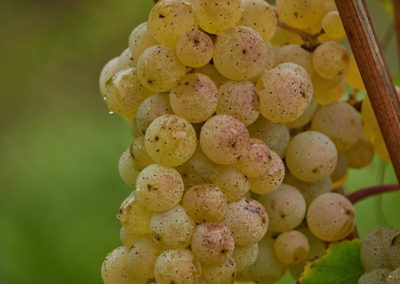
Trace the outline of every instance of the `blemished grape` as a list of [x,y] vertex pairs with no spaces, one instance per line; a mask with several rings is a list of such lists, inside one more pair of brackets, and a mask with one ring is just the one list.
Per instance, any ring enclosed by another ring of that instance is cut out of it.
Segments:
[[141,170],[148,166],[152,164],[154,164],[154,162],[148,154],[146,149],[145,146],[144,136],[140,136],[135,139],[134,140],[130,147],[130,152],[134,161],[134,165],[136,169]]
[[359,169],[368,166],[372,161],[375,153],[374,146],[370,140],[366,137],[362,135],[356,144],[354,145],[344,153],[346,156],[348,162],[348,166],[351,168]]
[[274,152],[270,150],[270,156],[271,158],[268,164],[268,168],[266,173],[256,178],[249,179],[250,185],[250,190],[255,193],[260,194],[267,194],[273,191],[278,188],[281,184],[284,178],[285,172],[285,167],[283,162],[281,158]]
[[145,135],[145,144],[147,152],[153,160],[162,165],[169,166],[177,166],[183,164],[192,156],[196,149],[197,145],[197,140],[196,133],[192,125],[187,121],[176,115],[171,115],[167,114],[157,118],[149,125]]
[[154,266],[156,261],[162,250],[155,246],[150,236],[145,236],[137,241],[131,246],[127,255],[127,263],[128,267],[134,276],[145,279],[154,278]]
[[144,235],[150,233],[150,223],[153,213],[145,208],[144,207],[139,200],[135,191],[134,191],[123,201],[121,205],[119,210],[118,217],[123,227],[125,227],[130,233],[138,235]]
[[263,206],[255,200],[244,198],[239,201],[228,203],[228,209],[223,222],[228,226],[232,233],[236,244],[239,245],[251,245],[261,240],[264,236],[268,228],[268,216]]
[[134,28],[129,37],[129,47],[131,51],[131,55],[133,59],[133,63],[135,67],[136,66],[139,58],[142,53],[147,49],[152,46],[158,45],[158,44],[154,39],[150,33],[148,29],[148,22],[146,21]]
[[343,152],[348,150],[358,142],[361,136],[362,128],[362,119],[358,112],[349,104],[345,102],[336,102],[327,104],[319,108],[315,113],[312,121],[311,128],[313,130],[325,134],[334,142],[336,147],[339,152]]
[[237,270],[235,261],[231,258],[230,258],[221,264],[215,264],[203,265],[202,268],[202,277],[206,282],[207,283],[219,284],[232,283],[235,278],[236,274],[236,270]]
[[346,82],[343,78],[339,83],[339,84],[331,88],[327,89],[320,89],[314,88],[314,95],[318,104],[322,105],[338,101],[339,100],[345,95],[346,89]]
[[274,67],[275,61],[273,50],[273,47],[271,43],[266,43],[266,55],[263,64],[263,68],[262,66],[261,72],[254,77],[249,80],[251,82],[255,84],[257,83],[257,82],[266,71],[271,69]]
[[172,114],[174,113],[170,105],[168,95],[162,94],[155,94],[145,99],[139,107],[136,114],[136,124],[138,128],[139,128],[141,132],[145,133],[148,127],[154,119],[163,115],[168,114]]
[[337,151],[333,142],[325,135],[321,133],[313,131],[305,131],[295,136],[289,144],[286,155],[286,163],[291,173],[298,179],[308,182],[316,182],[323,179],[331,174],[335,169],[337,161]]
[[315,97],[313,96],[311,101],[302,115],[295,120],[287,123],[285,125],[290,128],[297,128],[302,127],[306,125],[311,121],[314,114],[317,108],[317,103]]
[[304,219],[306,211],[306,203],[301,193],[295,187],[286,184],[282,184],[274,191],[268,194],[260,196],[259,201],[265,208],[269,218],[269,229],[275,232],[287,232],[297,227]]
[[271,39],[271,43],[275,46],[282,46],[290,44],[295,44],[299,45],[303,44],[303,41],[301,37],[297,34],[289,31],[280,27],[277,27],[275,33]]
[[333,41],[329,41],[323,43],[317,47],[313,54],[312,59],[314,70],[322,77],[329,79],[333,79],[344,74],[350,62],[350,57],[349,53],[345,47],[341,44]]
[[99,78],[99,83],[101,95],[106,99],[107,98],[106,93],[107,93],[106,86],[107,82],[111,79],[118,70],[118,63],[119,57],[115,57],[107,62],[101,71]]
[[196,68],[195,71],[196,73],[200,73],[205,75],[209,77],[215,84],[218,89],[222,84],[223,84],[229,80],[221,74],[215,67],[213,63],[209,63],[209,64],[203,66],[199,68]]
[[175,207],[180,201],[183,195],[184,188],[183,181],[178,171],[172,168],[162,166],[160,165],[154,164],[147,167],[139,173],[136,184],[137,199],[148,209],[154,211],[164,211]]
[[365,90],[365,86],[359,70],[356,61],[354,57],[354,55],[351,55],[349,64],[346,73],[346,80],[349,85],[355,89],[360,90]]
[[258,81],[256,86],[260,100],[260,113],[266,118],[277,123],[284,123],[292,121],[296,119],[302,115],[311,101],[313,90],[311,79],[307,74],[307,72],[299,65],[292,63],[294,66],[303,71],[300,72],[288,66],[279,66],[267,71]]
[[386,279],[386,284],[396,284],[400,283],[400,267],[396,269],[391,272]]
[[277,153],[280,157],[284,157],[290,138],[290,134],[288,129],[285,125],[277,123],[272,122],[268,120],[261,116],[247,128],[252,138],[256,138],[262,140],[273,152]]
[[198,73],[190,73],[181,78],[177,85],[173,89],[170,95],[170,104],[175,113],[185,119],[192,123],[197,123],[204,122],[214,114],[216,110],[218,101],[218,90],[212,80],[205,75]]
[[241,0],[196,0],[194,3],[194,10],[197,22],[202,29],[209,33],[214,34],[219,34],[225,30],[229,28],[234,26],[240,19],[241,15]]
[[149,14],[148,29],[155,40],[164,45],[175,46],[181,35],[197,28],[192,4],[178,0],[164,0],[156,3]]
[[183,197],[182,204],[186,211],[189,215],[196,223],[213,222],[219,221],[223,220],[227,210],[228,203],[226,198],[224,194],[217,186],[210,184],[203,184],[201,185],[193,186],[186,191]]
[[235,162],[248,152],[250,141],[250,136],[244,124],[234,117],[227,115],[216,115],[211,118],[202,126],[200,136],[200,145],[203,151],[210,160],[218,164],[232,164]]
[[388,254],[389,258],[390,261],[393,268],[397,268],[400,267],[400,232],[398,232],[398,234],[392,239]]
[[287,264],[295,264],[300,262],[306,259],[309,252],[309,244],[307,238],[301,232],[294,230],[287,232],[285,232],[279,235],[274,244],[274,251],[279,260]]
[[327,193],[317,197],[309,206],[307,214],[307,223],[309,228],[314,235],[322,240],[332,242],[341,240],[348,236],[353,231],[355,223],[355,211],[353,206],[349,200],[341,194],[335,193]]
[[194,232],[193,237],[191,243],[191,247],[192,251],[195,256],[201,263],[208,264],[220,264],[226,262],[231,256],[234,249],[235,244],[233,239],[232,234],[228,227],[222,223],[206,223],[197,226]]
[[129,186],[134,188],[136,184],[136,180],[139,173],[137,169],[136,162],[133,157],[131,153],[129,148],[124,151],[119,159],[119,164],[118,166],[121,179]]
[[247,246],[235,246],[232,256],[236,264],[237,269],[237,273],[241,273],[242,272],[252,265],[256,260],[258,253],[258,243],[254,243],[254,244]]
[[236,26],[225,31],[218,36],[215,43],[213,60],[216,68],[222,75],[232,80],[248,80],[258,75],[263,69],[268,51],[268,46],[257,32],[250,28],[245,26]]
[[179,59],[182,63],[186,65],[194,68],[203,66],[207,64],[212,58],[213,54],[213,42],[211,38],[205,33],[197,30],[192,30],[182,35],[179,39],[177,43],[176,49],[177,55]]
[[255,86],[250,82],[245,81],[241,82],[228,81],[219,87],[218,92],[218,103],[216,111],[217,114],[225,114],[233,116],[240,120],[243,124],[247,126],[251,124],[256,121],[259,115],[259,100]]
[[327,36],[333,39],[340,39],[344,37],[345,37],[346,33],[344,28],[339,14],[338,11],[332,11],[327,13],[322,17],[321,24],[326,36]]
[[129,47],[123,51],[119,57],[118,63],[118,69],[120,70],[130,68],[134,68],[137,66],[134,63],[131,51]]
[[150,230],[151,235],[154,243],[159,247],[165,249],[183,249],[189,246],[191,241],[192,236],[195,228],[195,224],[181,205],[179,205],[167,211],[155,213],[151,219]]
[[141,236],[137,234],[135,234],[129,231],[124,227],[122,226],[120,230],[120,237],[121,241],[126,248],[128,249],[137,241],[141,238]]
[[169,284],[173,283],[178,284],[196,284],[200,281],[201,273],[201,265],[195,258],[191,251],[186,249],[179,249],[177,250],[169,250],[165,251],[157,258],[154,270],[155,278],[157,284]]
[[238,24],[240,25],[247,26],[253,29],[260,34],[263,38],[265,42],[269,42],[274,35],[277,27],[277,18],[275,14],[274,7],[269,4],[265,1],[261,0],[244,0],[242,3],[242,9],[241,18]]
[[136,119],[132,119],[131,124],[130,122],[131,126],[131,129],[130,127],[131,134],[133,138],[137,138],[145,135],[144,134],[139,128],[138,128],[136,123]]
[[[138,59],[137,70],[138,75],[143,85],[150,90],[156,92],[164,92],[169,91],[173,88],[180,78],[184,76],[186,72],[186,66],[181,63],[177,57],[173,48],[167,46],[157,45],[146,49]],[[161,3],[165,1],[160,1]]]
[[296,0],[276,0],[276,8],[280,19],[285,23],[291,26],[301,29],[308,28],[319,22],[325,11],[324,8],[324,0],[306,0],[302,1]]
[[302,48],[300,45],[292,44],[288,44],[290,45],[282,46],[279,50],[279,51],[275,60],[275,64],[277,65],[281,63],[290,62],[297,64],[304,68],[308,73],[310,76],[313,72],[312,59],[311,53]]
[[241,199],[249,192],[250,188],[250,184],[246,176],[236,168],[232,166],[224,166],[219,170],[215,179],[214,184],[225,194],[227,201],[237,201]]
[[115,249],[108,254],[105,258],[102,264],[101,270],[102,278],[105,284],[132,284],[130,283],[145,284],[148,279],[142,279],[135,277],[129,269],[127,263],[127,258],[128,250],[123,246]]
[[358,283],[359,284],[374,284],[387,283],[386,280],[391,271],[388,269],[375,269],[365,273],[359,278]]
[[361,261],[365,270],[368,271],[375,269],[383,268],[392,269],[390,260],[388,256],[391,243],[393,239],[399,232],[393,228],[387,227],[382,227],[373,231],[366,236],[362,242],[361,246],[360,255]]

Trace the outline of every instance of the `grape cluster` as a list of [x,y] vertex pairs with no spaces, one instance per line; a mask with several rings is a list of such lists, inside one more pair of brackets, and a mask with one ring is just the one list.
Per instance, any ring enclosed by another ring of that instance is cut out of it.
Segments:
[[[129,36],[129,47],[120,56],[110,60],[100,73],[100,90],[110,111],[118,114],[131,124],[133,143],[122,154],[119,161],[119,170],[122,180],[134,190],[122,203],[118,215],[121,225],[120,237],[123,245],[108,254],[102,265],[102,277],[106,284],[143,283],[174,284],[202,283],[215,284],[231,283],[235,280],[271,283],[279,280],[288,268],[295,278],[299,277],[306,262],[325,253],[325,242],[338,242],[352,234],[355,223],[355,211],[350,201],[333,190],[344,183],[349,168],[362,168],[371,163],[375,150],[381,155],[385,149],[374,114],[367,98],[364,102],[362,116],[351,104],[342,100],[347,83],[357,90],[365,89],[354,59],[340,42],[346,36],[333,1],[320,0],[277,0],[275,7],[262,0],[160,0],[151,10],[148,21],[137,26]],[[278,16],[285,24],[311,34],[318,34],[318,44],[310,49],[299,35],[278,26]],[[386,268],[390,258],[385,258],[384,265],[376,268]],[[397,262],[398,248],[392,248]]]

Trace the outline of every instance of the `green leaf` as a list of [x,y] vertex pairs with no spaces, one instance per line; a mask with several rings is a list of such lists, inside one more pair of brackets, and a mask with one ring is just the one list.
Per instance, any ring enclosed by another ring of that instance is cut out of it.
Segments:
[[358,280],[364,272],[360,258],[360,251],[361,241],[357,240],[352,241],[346,241],[331,245],[328,250],[326,255],[314,261],[307,264],[304,272],[300,279],[300,283],[305,284],[318,284],[322,283],[327,284],[357,284]]
[[394,82],[396,86],[400,86],[400,77],[396,78],[393,78]]

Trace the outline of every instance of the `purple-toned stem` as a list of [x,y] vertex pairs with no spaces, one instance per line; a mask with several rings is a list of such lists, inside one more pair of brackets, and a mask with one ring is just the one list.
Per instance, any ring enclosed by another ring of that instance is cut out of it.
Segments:
[[346,195],[349,200],[354,204],[358,202],[359,201],[371,196],[388,192],[397,191],[395,190],[400,190],[400,185],[398,184],[390,184],[388,185],[381,185],[370,187],[364,188],[350,194]]

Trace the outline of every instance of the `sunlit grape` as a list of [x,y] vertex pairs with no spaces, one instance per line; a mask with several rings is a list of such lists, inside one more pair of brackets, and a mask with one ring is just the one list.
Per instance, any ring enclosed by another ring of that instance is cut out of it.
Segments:
[[324,0],[305,0],[301,1],[295,0],[276,0],[276,8],[280,19],[287,24],[294,27],[301,29],[305,28],[310,27],[319,21],[323,15],[324,11]]
[[129,37],[129,47],[131,51],[131,55],[133,59],[133,63],[135,67],[136,66],[139,58],[142,53],[151,46],[158,45],[158,44],[154,39],[150,33],[148,29],[148,22],[143,22],[143,23],[134,28]]
[[356,89],[361,90],[365,90],[365,88],[364,83],[359,70],[357,64],[355,60],[354,55],[351,55],[350,60],[346,73],[346,80],[350,86]]
[[333,39],[339,39],[343,38],[346,34],[339,14],[338,11],[332,11],[327,13],[322,17],[321,24],[324,31],[327,36]]
[[305,69],[310,75],[313,73],[312,58],[311,53],[302,48],[300,45],[292,44],[288,44],[290,45],[283,46],[280,48],[276,59],[275,60],[275,64],[277,65],[281,63],[287,62],[291,62],[299,65]]
[[333,41],[323,43],[317,47],[313,54],[312,60],[314,69],[320,76],[329,79],[333,79],[344,74],[350,62],[350,57],[349,53],[345,47],[341,44]]

